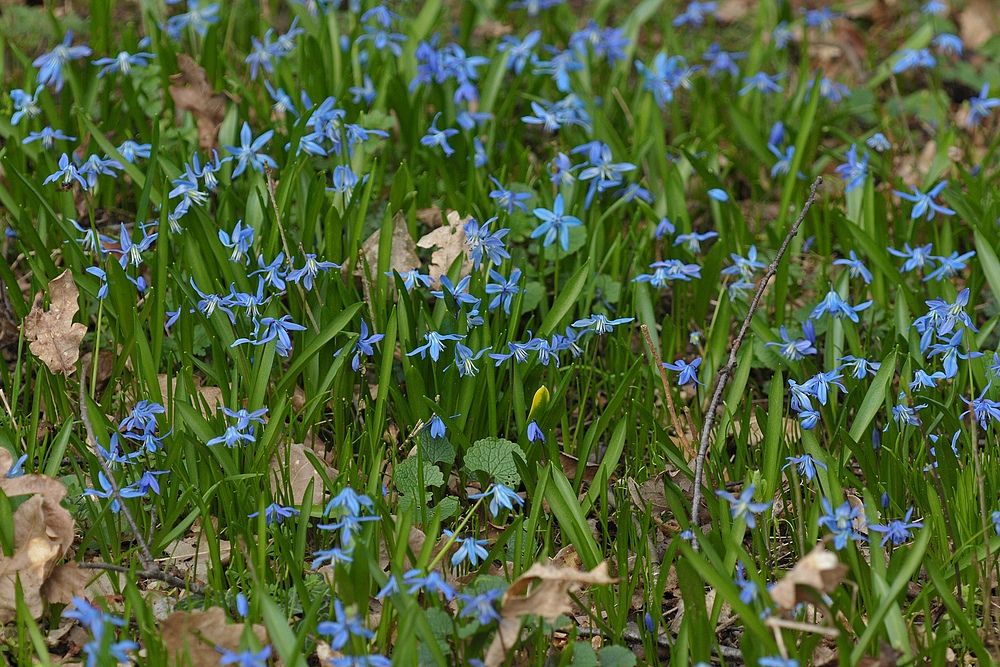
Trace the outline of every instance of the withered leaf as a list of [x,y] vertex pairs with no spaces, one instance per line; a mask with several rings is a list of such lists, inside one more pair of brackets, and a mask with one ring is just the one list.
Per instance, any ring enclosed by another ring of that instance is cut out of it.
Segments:
[[578,569],[581,561],[571,545],[562,550],[548,563],[536,563],[513,582],[504,595],[501,603],[499,628],[484,658],[487,667],[497,667],[503,663],[509,651],[515,647],[521,629],[521,617],[525,615],[538,615],[549,621],[555,620],[559,615],[572,613],[573,606],[570,594],[590,585],[602,585],[615,583],[616,579],[609,576],[607,562],[602,562],[590,572]]
[[831,593],[843,580],[848,568],[840,562],[836,553],[826,549],[825,543],[820,543],[808,554],[804,557],[781,579],[770,588],[771,598],[782,609],[788,610],[794,608],[798,603],[813,600],[812,589],[824,593]]
[[42,585],[40,592],[42,597],[50,604],[70,604],[73,597],[82,594],[85,590],[93,574],[90,570],[80,568],[76,562],[67,562],[55,567],[50,575]]
[[31,310],[22,323],[25,337],[30,343],[30,351],[38,356],[52,373],[62,373],[67,375],[73,371],[80,354],[80,344],[88,328],[83,324],[73,322],[73,318],[77,312],[79,292],[75,284],[71,271],[68,269],[49,283],[50,306],[48,311],[44,310],[41,292],[37,295]]
[[[193,667],[215,667],[219,664],[220,654],[215,647],[239,653],[244,624],[227,623],[226,615],[222,607],[212,607],[206,611],[174,612],[161,624],[161,638],[168,655],[168,663],[172,665],[183,665]],[[269,641],[266,630],[262,625],[252,625],[252,631],[262,646]]]
[[[416,254],[416,247],[407,227],[407,221],[404,213],[398,212],[393,219],[394,228],[391,247],[389,266],[388,272],[396,271],[401,274],[419,267],[421,263],[419,258]],[[370,270],[370,280],[374,283],[377,278],[381,229],[379,229],[362,243],[362,249]],[[355,275],[363,276],[363,268],[360,264],[355,271]]]
[[199,136],[199,144],[202,149],[209,150],[215,147],[218,130],[225,116],[227,97],[224,93],[216,93],[208,80],[205,70],[187,54],[178,54],[177,61],[180,72],[170,77],[171,83],[169,91],[178,111],[190,111],[196,119]]
[[428,271],[434,284],[440,285],[440,276],[447,273],[453,263],[460,255],[464,255],[464,259],[461,273],[466,274],[471,270],[471,263],[466,244],[466,236],[463,225],[470,220],[471,216],[461,218],[456,211],[449,211],[447,215],[448,224],[437,228],[422,237],[417,241],[416,246],[427,249],[436,248],[432,254],[431,261]]

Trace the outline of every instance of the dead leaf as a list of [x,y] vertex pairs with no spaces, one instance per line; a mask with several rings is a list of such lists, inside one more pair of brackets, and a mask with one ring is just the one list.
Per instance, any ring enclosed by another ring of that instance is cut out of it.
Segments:
[[191,111],[197,121],[200,148],[207,151],[215,147],[218,130],[225,116],[227,97],[224,93],[216,93],[208,80],[205,70],[187,54],[178,54],[177,61],[180,72],[171,76],[169,91],[175,105],[179,111]]
[[[579,468],[580,462],[578,458],[560,451],[560,462],[564,473],[568,479],[575,480]],[[588,483],[593,483],[600,466],[598,464],[584,463],[583,480]]]
[[[53,478],[37,474],[30,474],[10,479],[0,477],[0,488],[8,498],[31,495],[20,504],[13,514],[13,551],[11,556],[0,555],[0,624],[11,622],[16,616],[17,603],[15,597],[16,583],[19,579],[23,594],[22,601],[35,619],[41,618],[47,600],[42,588],[55,573],[57,562],[65,556],[74,539],[74,524],[71,514],[59,504],[67,492],[65,486]],[[67,593],[64,584],[74,585],[65,575],[69,572],[60,571],[52,585],[51,592],[61,598]],[[10,454],[4,450],[6,456],[0,455],[0,459],[10,459]]]
[[416,213],[416,220],[432,230],[441,227],[443,223],[442,218],[442,210],[437,206],[432,206],[428,208],[418,209]]
[[[398,212],[393,218],[394,228],[390,254],[389,271],[395,271],[401,274],[421,266],[421,262],[415,251],[416,247],[408,230],[406,217],[403,212]],[[380,228],[361,245],[370,270],[370,280],[374,283],[377,277],[379,258],[380,232]],[[355,270],[355,276],[363,276],[363,268],[360,264]]]
[[[241,623],[227,623],[225,611],[220,607],[212,607],[206,611],[174,612],[161,624],[161,638],[168,655],[168,662],[172,665],[185,665],[191,667],[215,667],[219,664],[220,652],[215,649],[216,646],[234,652],[240,652],[240,641],[245,626]],[[260,624],[250,626],[253,633],[262,646],[269,642],[266,629]]]
[[716,15],[719,21],[723,23],[732,23],[744,17],[750,10],[750,0],[723,0],[716,11]]
[[993,0],[971,0],[959,14],[958,19],[961,40],[967,49],[977,49],[987,43],[996,32],[998,27],[996,6]]
[[447,215],[448,224],[437,228],[422,237],[417,241],[416,246],[427,249],[436,248],[432,254],[430,267],[428,271],[435,286],[440,284],[440,276],[447,273],[453,263],[460,255],[464,256],[463,264],[460,273],[467,274],[471,269],[471,262],[466,243],[466,236],[463,225],[470,220],[471,216],[461,218],[456,211],[449,211]]
[[90,579],[93,575],[92,571],[80,568],[76,562],[68,562],[55,567],[51,574],[43,584],[40,591],[43,598],[50,604],[70,604],[73,597],[82,594],[85,590]]
[[551,622],[561,615],[568,615],[574,610],[570,594],[580,590],[585,586],[613,584],[618,580],[609,576],[607,562],[602,562],[590,572],[579,569],[580,561],[575,549],[571,546],[561,550],[550,563],[536,563],[513,582],[504,595],[501,603],[499,629],[484,658],[486,667],[497,667],[503,663],[508,653],[515,645],[520,635],[521,617],[525,615],[538,615]]
[[[295,443],[285,447],[273,457],[270,463],[272,492],[276,495],[289,487],[292,495],[291,502],[295,505],[302,505],[310,481],[313,481],[312,501],[314,505],[322,504],[324,496],[324,482],[322,477],[305,454],[305,447],[301,444]],[[336,470],[322,462],[322,457],[316,457],[323,467],[328,478],[332,481],[339,474]],[[286,488],[286,478],[288,484]]]
[[[426,540],[426,536],[424,532],[412,525],[407,536],[408,545],[415,557],[419,556]],[[386,570],[389,566],[391,562],[391,557],[384,539],[380,542],[379,563],[381,569]],[[444,541],[435,546],[435,551],[431,558],[440,550],[439,547],[444,545]],[[391,518],[395,522],[395,515]]]
[[813,589],[822,593],[832,593],[843,580],[848,568],[841,563],[836,553],[827,549],[825,543],[821,542],[815,546],[811,552],[804,557],[781,579],[770,588],[771,598],[781,609],[790,610],[801,602],[814,600],[815,596],[811,593]]
[[22,325],[25,337],[30,343],[30,350],[39,357],[52,373],[61,373],[68,375],[74,370],[80,355],[80,344],[87,331],[86,325],[73,322],[73,318],[77,312],[79,292],[75,284],[71,271],[68,269],[49,283],[50,306],[48,312],[43,309],[42,293],[37,294],[31,310],[24,320]]

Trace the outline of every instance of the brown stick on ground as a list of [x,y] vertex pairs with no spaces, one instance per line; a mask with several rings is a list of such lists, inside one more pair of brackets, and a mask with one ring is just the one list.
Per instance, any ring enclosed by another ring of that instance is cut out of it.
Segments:
[[[699,448],[695,459],[694,488],[692,502],[691,529],[696,532],[700,524],[700,508],[702,497],[702,485],[704,477],[704,464],[710,442],[711,430],[714,424],[716,412],[722,400],[722,394],[737,365],[737,354],[749,329],[753,317],[760,304],[763,293],[768,283],[778,270],[778,266],[792,239],[796,234],[808,211],[815,202],[817,189],[823,182],[822,176],[817,178],[810,188],[810,193],[799,215],[789,230],[774,259],[767,268],[750,303],[748,312],[737,336],[731,348],[728,362],[719,370],[717,383],[708,408],[700,436]],[[698,550],[698,540],[692,543],[693,549]],[[724,433],[716,437],[724,437]]]

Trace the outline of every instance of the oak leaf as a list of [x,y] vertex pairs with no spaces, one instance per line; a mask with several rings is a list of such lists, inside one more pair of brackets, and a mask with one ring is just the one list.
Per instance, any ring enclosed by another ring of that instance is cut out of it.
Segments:
[[435,286],[440,286],[440,275],[446,275],[455,260],[460,256],[464,256],[461,274],[468,274],[471,269],[471,262],[466,243],[466,234],[464,230],[464,224],[470,220],[471,216],[462,217],[455,211],[449,211],[447,215],[447,225],[437,227],[419,239],[416,243],[417,247],[428,249],[435,248],[431,256],[431,262],[428,271]]
[[[195,667],[215,667],[219,665],[220,653],[215,647],[239,653],[244,624],[238,623],[228,623],[224,610],[220,607],[212,607],[205,611],[178,611],[171,614],[161,625],[161,638],[168,655],[168,664]],[[261,624],[250,626],[261,646],[269,642],[266,630]]]
[[520,634],[522,615],[537,615],[551,622],[559,616],[573,612],[573,604],[570,594],[580,590],[586,586],[611,584],[618,581],[609,576],[607,562],[602,562],[590,571],[581,570],[580,559],[574,548],[570,546],[563,549],[549,563],[536,563],[513,582],[504,595],[501,603],[499,628],[484,658],[486,667],[497,667],[503,663],[509,651],[515,647]]
[[74,370],[80,355],[80,344],[88,329],[84,324],[72,322],[78,310],[78,302],[79,292],[75,284],[71,271],[67,270],[49,283],[50,306],[48,311],[44,311],[42,293],[37,294],[31,310],[22,324],[25,337],[30,343],[30,349],[46,366],[53,373],[62,373],[67,375]]

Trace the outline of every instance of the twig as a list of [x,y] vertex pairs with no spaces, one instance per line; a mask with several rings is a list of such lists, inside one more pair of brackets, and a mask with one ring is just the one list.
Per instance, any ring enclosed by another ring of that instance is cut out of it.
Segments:
[[[194,594],[204,594],[206,586],[193,582],[187,582],[177,577],[164,572],[158,568],[151,570],[145,569],[136,572],[137,578],[160,581],[180,590],[187,590]],[[103,562],[90,562],[88,563],[77,563],[78,568],[109,571],[126,574],[130,573],[131,569],[127,567]]]
[[[723,392],[737,365],[737,354],[750,327],[751,320],[760,304],[763,293],[769,281],[777,272],[778,266],[792,239],[796,234],[808,211],[815,202],[817,189],[824,181],[820,175],[811,186],[809,195],[800,213],[788,232],[774,259],[767,268],[765,273],[758,286],[740,330],[731,348],[728,362],[719,370],[717,383],[708,408],[700,436],[699,448],[695,460],[694,483],[691,522],[692,529],[696,529],[700,524],[700,506],[702,498],[702,486],[704,475],[704,465],[708,450],[711,432]],[[700,549],[696,539],[691,545],[696,550]],[[723,437],[724,433],[716,436]]]
[[[139,546],[139,559],[143,569],[140,574],[146,578],[158,579],[183,590],[188,589],[195,591],[197,584],[191,585],[179,578],[163,572],[155,561],[148,543],[139,528],[131,512],[121,496],[118,485],[113,474],[98,445],[98,441],[94,432],[86,402],[86,366],[81,364],[81,376],[79,398],[80,415],[85,427],[88,443],[96,454],[101,469],[111,488],[114,499],[119,504],[120,512],[125,518],[130,527]],[[199,592],[203,592],[205,587],[201,587]]]
[[655,366],[658,370],[663,387],[666,402],[673,425],[680,439],[688,462],[695,458],[695,452],[687,435],[685,426],[678,418],[673,401],[665,368],[664,368],[658,351],[654,345],[647,325],[643,323],[640,327],[647,346],[652,356]]

